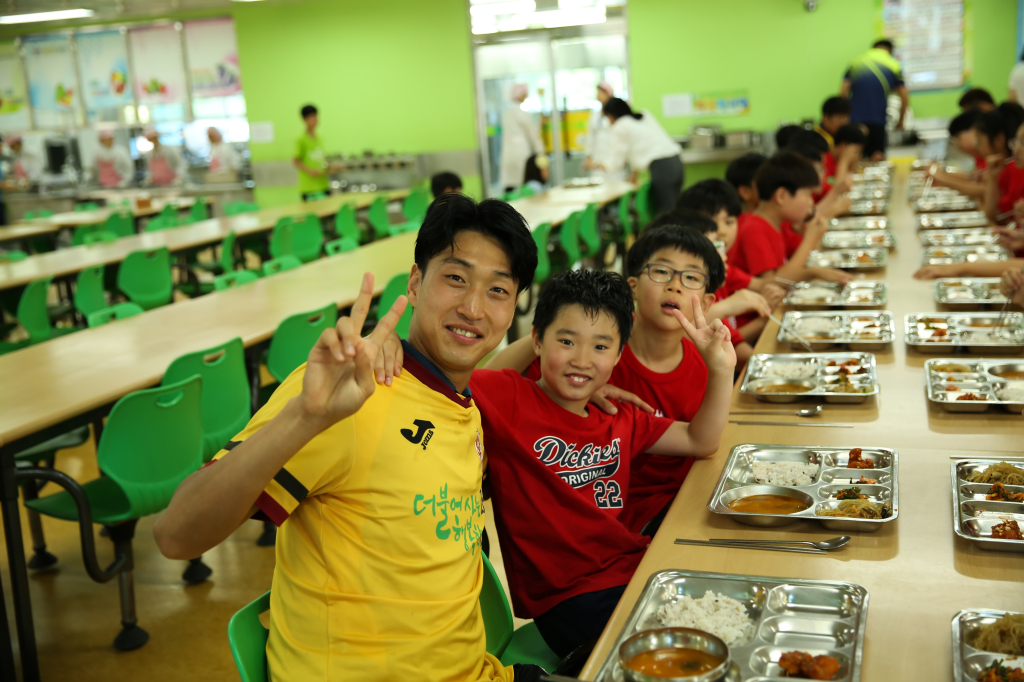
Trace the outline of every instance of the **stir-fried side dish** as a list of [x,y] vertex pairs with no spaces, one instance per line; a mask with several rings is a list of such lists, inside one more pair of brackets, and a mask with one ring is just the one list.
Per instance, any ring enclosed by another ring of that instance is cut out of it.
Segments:
[[812,656],[804,651],[783,652],[778,664],[783,670],[786,677],[817,680],[832,680],[840,670],[840,663],[833,657],[824,655]]
[[840,373],[839,379],[832,385],[831,390],[837,393],[871,393],[874,388],[870,385],[863,386],[852,383],[847,375]]
[[933,365],[933,370],[945,373],[966,373],[971,371],[971,368],[965,365],[953,363],[938,365]]
[[984,625],[980,628],[974,640],[971,644],[974,648],[992,653],[1020,656],[1024,654],[1024,614],[1007,614],[992,623]]
[[862,469],[872,469],[876,466],[874,460],[862,458],[862,448],[854,448],[850,450],[847,468]]
[[1014,668],[1009,668],[1003,665],[1003,660],[994,662],[980,673],[977,678],[978,682],[1024,682],[1024,670],[1018,667]]
[[1021,531],[1017,522],[1011,519],[1006,519],[1001,523],[994,525],[990,536],[995,539],[1014,540],[1024,540]]
[[817,509],[816,516],[857,518],[868,519],[883,519],[888,518],[893,514],[890,505],[878,505],[866,499],[843,499],[836,509]]
[[877,484],[877,479],[868,478],[862,475],[858,482],[864,484],[868,484],[870,485]]
[[969,476],[967,480],[974,483],[993,483],[1000,482],[1006,485],[1024,485],[1024,470],[1018,467],[1005,462],[1000,462],[987,468],[982,471],[975,471]]
[[956,398],[957,401],[986,401],[986,398],[977,394],[973,393],[964,393]]
[[841,490],[834,496],[837,500],[850,500],[867,499],[867,495],[862,494],[859,486]]
[[1002,483],[994,483],[986,496],[986,500],[1014,502],[1024,502],[1024,493],[1013,493],[1007,491]]

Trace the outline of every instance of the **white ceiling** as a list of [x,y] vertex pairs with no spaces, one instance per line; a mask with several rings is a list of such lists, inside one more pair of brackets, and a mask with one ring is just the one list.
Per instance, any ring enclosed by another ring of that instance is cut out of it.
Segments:
[[[230,0],[0,0],[0,15],[42,12],[78,8],[91,9],[96,13],[94,17],[69,23],[86,23],[123,17],[153,17],[172,13],[202,10],[230,10],[235,3]],[[303,0],[264,0],[272,4],[294,4]],[[45,25],[45,22],[23,25],[35,27]]]

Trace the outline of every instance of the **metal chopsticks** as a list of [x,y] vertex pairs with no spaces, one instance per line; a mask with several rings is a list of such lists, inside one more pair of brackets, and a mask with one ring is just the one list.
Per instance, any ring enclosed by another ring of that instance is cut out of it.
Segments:
[[769,318],[776,323],[785,331],[800,342],[809,352],[814,352],[810,343],[796,332],[793,328],[785,324],[779,319],[774,316],[774,314],[770,314]]
[[750,549],[770,551],[775,551],[822,555],[827,555],[828,551],[810,548],[800,548],[771,545],[745,544],[737,544],[719,542],[713,543],[706,541],[681,538],[677,538],[673,544],[744,549]]

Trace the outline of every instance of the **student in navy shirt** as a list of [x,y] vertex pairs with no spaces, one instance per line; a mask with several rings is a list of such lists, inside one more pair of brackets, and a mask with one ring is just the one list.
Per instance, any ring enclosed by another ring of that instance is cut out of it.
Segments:
[[909,101],[909,95],[903,79],[901,65],[892,55],[894,47],[890,40],[883,39],[876,42],[872,49],[854,61],[845,73],[840,95],[851,98],[851,122],[863,124],[868,128],[868,138],[864,152],[865,157],[871,159],[883,159],[887,144],[886,123],[887,100],[890,93],[894,92],[901,97],[901,107],[896,129],[902,129]]

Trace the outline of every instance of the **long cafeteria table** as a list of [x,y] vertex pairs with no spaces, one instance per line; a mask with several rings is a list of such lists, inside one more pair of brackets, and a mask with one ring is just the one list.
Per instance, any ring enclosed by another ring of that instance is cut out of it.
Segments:
[[[955,458],[1020,456],[1024,450],[1024,417],[999,410],[978,414],[953,414],[927,404],[923,363],[934,355],[920,355],[904,346],[902,325],[905,313],[935,311],[933,283],[911,279],[922,258],[914,217],[907,201],[907,167],[898,166],[889,217],[899,241],[884,271],[870,278],[888,281],[888,305],[896,324],[896,341],[885,351],[876,351],[880,395],[860,405],[826,405],[822,415],[811,419],[778,415],[746,415],[729,419],[786,422],[793,426],[756,426],[727,424],[718,453],[708,460],[696,461],[582,672],[581,679],[594,680],[609,656],[650,575],[668,569],[776,577],[844,581],[863,585],[870,594],[861,680],[950,680],[952,667],[951,620],[960,609],[986,608],[1024,611],[1024,564],[1020,554],[979,550],[977,546],[953,535],[950,465]],[[674,539],[822,540],[837,535],[813,521],[800,521],[786,527],[761,529],[744,526],[709,511],[707,505],[732,447],[746,443],[848,447],[894,448],[899,454],[899,517],[875,533],[852,533],[854,539],[844,549],[821,556],[754,550],[674,545]],[[790,352],[787,344],[776,343],[778,325],[770,323],[755,347],[758,353]],[[740,393],[737,381],[731,411],[786,408],[791,405],[765,404]],[[796,425],[813,421],[851,423],[855,428],[811,428]]]

